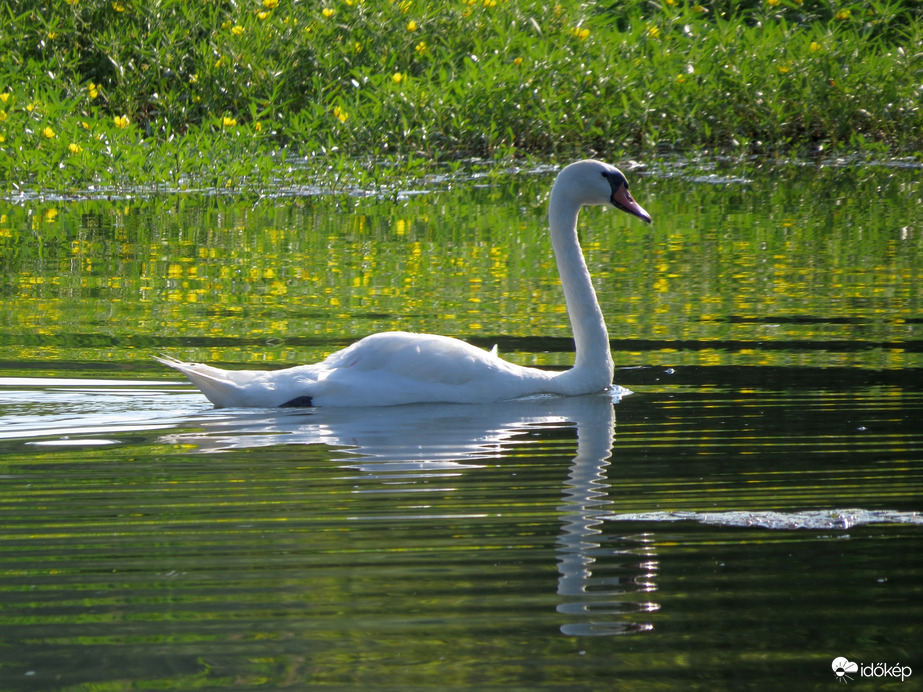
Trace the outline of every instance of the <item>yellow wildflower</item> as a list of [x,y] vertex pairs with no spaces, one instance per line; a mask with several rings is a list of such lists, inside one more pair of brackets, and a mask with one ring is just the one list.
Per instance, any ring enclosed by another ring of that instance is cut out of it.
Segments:
[[258,11],[256,14],[258,18],[262,21],[266,19],[271,16],[271,12],[269,11]]
[[94,83],[90,82],[87,87],[89,96],[92,100],[93,99],[97,98],[99,94],[98,86]]
[[254,130],[257,132],[261,132],[262,130],[262,125],[260,122],[256,122],[254,126]]
[[5,103],[3,104],[7,103],[10,97],[10,93],[8,92],[3,92],[5,93],[0,93],[0,102]]
[[821,45],[819,43],[812,41],[809,46],[810,50],[813,52],[815,52],[821,49]]
[[658,38],[660,35],[660,31],[659,27],[655,26],[649,26],[647,33],[648,37],[654,39]]
[[835,16],[836,20],[845,20],[851,18],[851,11],[847,9],[842,9],[837,12]]
[[8,116],[5,110],[0,109],[0,122],[2,122],[6,120]]
[[706,8],[699,4],[695,4],[691,9],[697,13],[703,14],[708,12],[707,8]]
[[42,134],[47,138],[51,139],[56,137],[56,133],[54,131],[50,126],[47,126],[42,130]]
[[406,77],[401,72],[397,72],[392,76],[392,80],[397,84],[398,84],[405,80]]
[[349,115],[341,108],[338,106],[333,108],[333,112],[334,116],[342,122],[346,121]]
[[483,6],[486,8],[492,8],[496,7],[497,3],[496,0],[483,0]]
[[519,57],[516,57],[513,61],[514,65],[519,66],[521,66],[523,62],[523,58]]
[[198,75],[197,73],[190,75],[189,80],[188,80],[190,84],[194,84],[198,83]]
[[226,128],[233,127],[237,125],[237,120],[234,118],[228,116],[224,116],[222,120],[222,126]]
[[415,50],[419,56],[423,56],[427,51],[428,48],[425,42],[422,41],[415,46]]
[[129,119],[124,115],[120,116],[115,116],[113,120],[116,127],[122,129],[128,127],[129,123]]
[[78,154],[82,152],[82,147],[72,141],[68,146],[69,151],[73,154]]
[[409,10],[412,5],[412,0],[404,0],[398,5],[401,11],[406,14]]
[[328,18],[332,17],[335,13],[334,9],[328,8],[323,8],[322,13],[324,17]]
[[778,72],[781,74],[786,74],[791,71],[792,67],[791,63],[784,63],[777,66]]
[[590,34],[590,30],[584,27],[575,27],[573,31],[574,35],[580,40],[585,40]]
[[411,20],[407,25],[407,30],[411,32],[417,31],[418,27],[417,23],[415,21]]
[[121,2],[113,2],[112,5],[113,10],[117,12],[124,12],[126,8],[125,7]]
[[780,0],[767,0],[768,5],[773,6],[777,6],[780,2]]
[[279,0],[263,0],[262,5],[268,9],[276,9],[279,5]]
[[238,36],[242,35],[244,33],[244,29],[241,25],[236,25],[231,28],[231,33]]

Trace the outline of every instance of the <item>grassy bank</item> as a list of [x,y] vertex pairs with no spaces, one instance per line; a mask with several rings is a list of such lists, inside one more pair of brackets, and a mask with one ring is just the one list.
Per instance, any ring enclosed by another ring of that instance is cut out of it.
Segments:
[[923,10],[912,0],[847,3],[788,0],[738,3],[667,0],[646,3],[516,2],[512,0],[327,0],[321,3],[286,0],[13,0],[4,4],[0,52],[0,179],[4,188],[150,184],[222,186],[284,173],[280,161],[296,156],[457,158],[590,153],[615,158],[666,149],[806,153],[820,149],[910,152],[923,147]]

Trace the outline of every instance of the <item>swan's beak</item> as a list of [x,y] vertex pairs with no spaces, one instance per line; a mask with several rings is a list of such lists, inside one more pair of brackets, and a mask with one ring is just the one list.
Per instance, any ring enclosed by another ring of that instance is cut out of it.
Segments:
[[638,217],[649,223],[652,221],[651,216],[638,204],[633,199],[629,193],[625,184],[618,187],[613,193],[611,197],[611,202],[615,207]]

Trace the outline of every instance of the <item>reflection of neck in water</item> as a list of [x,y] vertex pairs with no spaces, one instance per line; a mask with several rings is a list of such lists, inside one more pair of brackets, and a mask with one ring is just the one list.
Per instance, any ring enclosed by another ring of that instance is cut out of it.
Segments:
[[[594,636],[633,633],[652,629],[652,625],[629,620],[632,613],[654,610],[657,606],[651,603],[639,603],[635,600],[623,600],[626,594],[639,591],[641,587],[637,580],[594,577],[592,567],[605,556],[615,556],[616,550],[602,547],[599,538],[604,515],[611,513],[608,492],[607,469],[613,445],[615,417],[612,405],[596,405],[590,399],[573,422],[577,425],[578,445],[564,489],[564,501],[561,506],[563,530],[559,539],[558,560],[559,571],[558,594],[566,598],[558,604],[558,612],[579,617],[579,621],[561,625],[561,632],[570,636]],[[651,571],[651,562],[643,559],[644,571]],[[637,559],[636,550],[625,554],[634,556],[633,563]]]
[[[480,406],[451,404],[402,406],[376,409],[319,409],[309,412],[271,410],[211,411],[195,421],[197,430],[164,436],[161,441],[195,446],[200,452],[219,452],[269,446],[324,444],[356,457],[347,465],[368,474],[393,480],[395,473],[459,472],[480,467],[485,460],[506,458],[509,441],[536,425],[575,424],[579,443],[564,488],[561,531],[557,552],[560,574],[558,611],[577,621],[561,625],[561,631],[569,636],[622,634],[650,629],[648,624],[631,621],[631,616],[657,608],[630,595],[649,589],[647,578],[637,578],[652,571],[643,546],[624,552],[600,546],[602,517],[611,513],[606,474],[614,436],[613,401],[618,399],[618,393],[561,398],[544,397]],[[604,558],[614,559],[617,553],[632,558],[623,565],[635,578],[594,577],[592,568]]]

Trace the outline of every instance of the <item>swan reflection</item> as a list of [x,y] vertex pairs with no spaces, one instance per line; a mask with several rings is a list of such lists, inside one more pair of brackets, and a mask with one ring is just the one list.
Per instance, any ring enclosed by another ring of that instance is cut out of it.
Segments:
[[[562,529],[557,541],[559,613],[566,617],[560,631],[568,636],[593,636],[633,633],[653,628],[642,615],[659,607],[649,599],[658,565],[652,547],[644,535],[621,540],[618,549],[606,545],[600,526],[612,512],[607,475],[614,438],[615,420],[613,405],[624,391],[576,397],[540,397],[488,405],[414,405],[365,409],[329,408],[294,410],[212,410],[195,420],[197,430],[162,436],[161,442],[191,446],[203,454],[272,446],[324,444],[356,458],[343,465],[377,478],[387,479],[459,475],[503,459],[527,442],[527,435],[543,427],[576,427],[578,441],[560,503]],[[604,563],[608,576],[594,575],[594,568]]]

